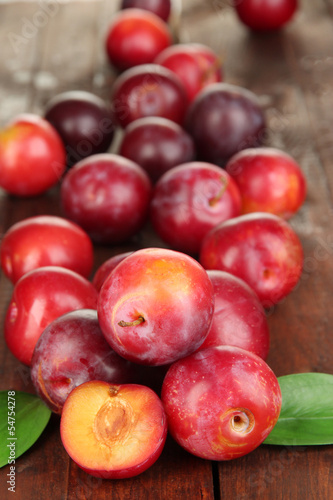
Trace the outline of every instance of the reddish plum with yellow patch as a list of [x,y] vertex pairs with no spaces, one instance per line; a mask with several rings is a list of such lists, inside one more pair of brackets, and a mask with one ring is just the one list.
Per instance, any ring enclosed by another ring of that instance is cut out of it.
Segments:
[[278,419],[280,413],[282,398],[277,378],[269,366],[259,356],[237,347],[222,346],[207,348],[178,361],[170,367],[163,382],[161,398],[167,415],[169,431],[175,440],[190,453],[208,460],[228,460],[237,458],[249,453],[260,445],[272,430]]
[[240,191],[242,199],[242,213],[261,212],[266,212],[273,213],[287,219],[291,217],[297,212],[304,202],[306,194],[306,181],[305,176],[301,168],[298,164],[291,156],[284,152],[275,148],[255,148],[241,151],[232,157],[226,165],[226,170],[235,181]]
[[61,139],[54,127],[44,119],[35,114],[23,114],[14,118],[5,128],[0,131],[0,187],[13,195],[24,197],[39,195],[58,183],[66,167],[66,151]]
[[99,294],[98,305],[98,315],[101,328],[112,348],[122,356],[132,361],[153,366],[168,364],[195,351],[205,340],[213,316],[214,302],[213,287],[206,272],[200,264],[188,255],[168,249],[146,248],[135,252],[118,264],[103,284]]
[[182,44],[174,44],[160,52],[154,62],[163,66],[174,72],[181,80],[186,90],[189,101],[190,103],[202,89],[213,83],[222,81],[222,62],[216,53],[209,47],[205,45],[197,43],[186,43]]
[[120,71],[142,64],[152,63],[158,54],[172,43],[172,37],[168,25],[158,16],[154,13],[145,9],[133,8],[129,8],[117,12],[112,18],[108,30],[106,41],[106,52],[110,63]]

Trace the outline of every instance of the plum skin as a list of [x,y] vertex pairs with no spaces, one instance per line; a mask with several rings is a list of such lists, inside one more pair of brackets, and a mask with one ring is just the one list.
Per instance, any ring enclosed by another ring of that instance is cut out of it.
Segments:
[[288,223],[276,215],[263,212],[257,212],[233,218],[213,228],[205,237],[201,247],[199,260],[205,269],[215,269],[229,272],[242,279],[255,291],[265,308],[269,308],[284,299],[296,286],[301,276],[304,258],[302,244],[297,234]]
[[240,190],[242,199],[242,213],[261,212],[266,212],[273,213],[287,220],[293,216],[303,204],[306,194],[306,180],[303,172],[300,167],[292,157],[283,151],[269,147],[246,149],[238,153],[231,158],[226,165],[226,170],[233,178],[237,184]]
[[51,265],[56,265],[70,269],[88,278],[93,267],[93,245],[88,235],[76,224],[61,217],[41,215],[26,218],[12,225],[5,234],[2,240],[0,252],[2,269],[8,278],[15,284],[21,276],[36,268]]
[[28,272],[18,280],[14,287],[11,299],[5,316],[4,333],[7,345],[15,357],[24,364],[30,365],[36,343],[44,330],[52,321],[61,315],[76,309],[89,308],[96,309],[98,294],[93,285],[85,278],[71,270],[57,266],[45,266]]
[[112,143],[115,128],[112,122],[110,107],[99,97],[89,92],[83,91],[67,91],[55,96],[47,103],[44,116],[47,121],[57,130],[65,146],[67,157],[67,164],[69,167],[86,157],[95,154],[106,152]]
[[119,263],[134,251],[130,251],[114,255],[102,263],[97,269],[92,279],[92,283],[95,287],[98,292],[99,292],[104,282],[108,276],[115,267]]
[[206,161],[222,166],[235,154],[245,148],[260,146],[265,138],[266,120],[256,95],[252,92],[242,87],[225,83],[213,83],[201,91],[192,102],[187,111],[185,122],[185,127],[194,140],[199,160]]
[[45,329],[36,344],[31,363],[31,378],[36,392],[40,397],[54,413],[61,414],[63,406],[70,392],[77,386],[89,380],[102,380],[109,383],[118,384],[133,382],[137,370],[136,366],[122,358],[109,347],[99,326],[96,309],[81,309],[64,314],[50,323]]
[[169,119],[182,126],[188,105],[187,96],[183,85],[179,78],[171,71],[163,67],[156,64],[144,64],[129,69],[125,71],[116,79],[112,88],[111,97],[111,107],[114,121],[123,128],[136,119],[151,116],[155,116]]
[[228,219],[241,215],[241,198],[239,190],[236,184],[226,171],[215,165],[205,162],[189,162],[172,168],[161,177],[157,183],[154,190],[150,208],[150,218],[157,234],[174,249],[193,255],[199,252],[203,239],[210,230],[218,224]]
[[269,354],[270,337],[269,328],[265,311],[255,292],[241,279],[229,273],[218,270],[208,270],[207,273],[213,284],[215,301],[214,312],[213,318],[209,332],[204,342],[197,351],[202,350],[209,347],[221,345],[229,345],[239,347],[251,352],[259,356],[265,360]]
[[126,128],[119,149],[119,154],[137,163],[146,171],[153,182],[156,182],[165,172],[178,165],[194,160],[195,156],[195,147],[192,139],[183,128],[174,122],[165,118],[157,117],[145,117],[131,122]]
[[214,304],[213,287],[206,272],[199,263],[190,256],[169,249],[147,248],[135,252],[118,264],[103,284],[99,294],[97,309],[100,326],[112,348],[122,356],[131,361],[152,366],[166,365],[196,350],[205,339],[212,319]]
[[202,89],[213,83],[221,82],[223,78],[222,71],[222,62],[210,47],[199,43],[184,43],[174,44],[162,51],[156,58],[154,62],[163,66],[174,72],[182,80],[190,103]]
[[31,113],[17,115],[6,127],[0,131],[0,186],[9,193],[16,196],[25,197],[35,196],[43,193],[58,183],[66,168],[66,155],[65,148],[60,137],[54,127],[46,119]]
[[65,176],[61,185],[60,197],[63,210],[67,217],[75,222],[83,228],[94,242],[115,244],[128,240],[141,230],[148,217],[148,211],[151,195],[152,186],[149,178],[145,171],[137,164],[116,154],[102,154],[89,157],[76,164]]
[[122,9],[131,8],[138,8],[150,11],[159,16],[163,21],[167,22],[169,18],[171,10],[171,0],[122,0],[120,8]]
[[237,347],[225,346],[216,346],[205,349],[180,360],[171,365],[164,379],[161,396],[167,416],[169,432],[180,445],[191,453],[202,458],[212,460],[228,460],[240,457],[250,452],[261,444],[277,422],[280,413],[282,400],[280,388],[276,377],[268,365],[259,357],[254,354]]
[[152,12],[143,9],[129,8],[117,12],[112,18],[108,31],[105,43],[106,52],[110,63],[121,72],[135,66],[152,63],[158,54],[172,44],[172,37],[168,25],[158,16]]
[[298,8],[298,0],[243,0],[234,2],[236,12],[240,20],[248,27],[255,31],[267,31],[280,29],[291,20]]

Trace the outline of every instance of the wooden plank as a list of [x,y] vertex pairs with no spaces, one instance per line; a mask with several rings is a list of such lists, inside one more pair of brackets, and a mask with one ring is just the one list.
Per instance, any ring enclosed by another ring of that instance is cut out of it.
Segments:
[[68,500],[75,500],[79,498],[108,500],[112,491],[112,500],[128,500],[129,498],[163,500],[178,498],[210,500],[214,500],[212,484],[212,475],[211,464],[186,453],[169,437],[160,458],[153,466],[143,473],[133,478],[109,481],[91,477],[84,473],[72,462],[70,470],[70,483],[68,495]]

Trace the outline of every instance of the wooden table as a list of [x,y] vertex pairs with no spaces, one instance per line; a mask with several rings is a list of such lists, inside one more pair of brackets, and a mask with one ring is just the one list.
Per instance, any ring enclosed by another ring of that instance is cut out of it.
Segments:
[[[268,125],[267,143],[287,151],[302,165],[308,181],[308,193],[305,205],[290,222],[301,238],[305,253],[304,271],[297,289],[268,314],[271,331],[271,349],[268,361],[277,376],[308,371],[332,373],[333,351],[333,257],[333,0],[300,0],[301,8],[294,20],[282,32],[262,35],[251,34],[237,19],[228,0],[184,0],[178,40],[204,42],[218,52],[224,61],[226,81],[248,88],[257,94],[266,110]],[[202,499],[328,500],[333,498],[332,474],[333,446],[304,447],[262,446],[247,456],[230,462],[213,463],[191,456],[169,439],[162,455],[155,465],[143,474],[132,479],[115,481],[100,480],[85,474],[70,460],[61,444],[58,418],[53,416],[39,441],[17,461],[16,494],[7,492],[7,468],[1,469],[0,497],[21,500],[128,499]],[[37,2],[13,2],[0,4],[0,124],[4,124],[18,113],[29,112],[42,113],[46,101],[57,92],[72,89],[88,90],[108,99],[114,75],[106,61],[102,43],[110,17],[117,8],[116,0],[52,2],[47,11]],[[0,192],[0,232],[4,233],[12,224],[26,217],[38,214],[60,214],[57,187],[42,196],[21,200]],[[15,360],[2,339],[0,343],[0,390],[14,389],[32,392],[28,369]],[[2,324],[13,286],[1,274],[0,291]],[[95,268],[110,255],[133,248],[130,244],[118,248],[96,247]],[[147,228],[135,243],[136,247],[163,245]]]

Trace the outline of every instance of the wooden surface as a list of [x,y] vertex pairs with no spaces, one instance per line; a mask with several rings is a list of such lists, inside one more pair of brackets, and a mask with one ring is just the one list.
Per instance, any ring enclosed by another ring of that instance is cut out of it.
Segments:
[[[179,40],[202,42],[216,50],[224,60],[225,80],[247,88],[258,94],[266,110],[268,121],[267,143],[287,151],[302,165],[308,181],[308,193],[305,205],[290,222],[301,238],[305,254],[304,270],[298,288],[268,314],[271,331],[271,349],[268,361],[277,376],[308,371],[332,373],[333,349],[333,199],[333,0],[300,0],[300,12],[282,32],[255,36],[239,23],[228,0],[184,0],[179,35]],[[210,500],[214,499],[329,500],[333,498],[332,475],[333,447],[286,447],[262,446],[247,456],[230,462],[211,463],[192,456],[181,449],[170,439],[157,463],[142,475],[129,480],[105,481],[88,476],[69,459],[61,444],[57,417],[52,417],[46,430],[38,442],[16,462],[16,494],[7,492],[7,468],[1,469],[0,499],[14,498],[18,500],[131,499],[187,499]],[[61,91],[75,89],[89,90],[107,99],[114,76],[105,59],[103,43],[109,19],[118,6],[116,0],[52,2],[53,12],[41,16],[41,6],[36,2],[9,2],[0,4],[0,125],[4,124],[18,113],[25,112],[41,113],[48,98]],[[2,234],[16,221],[35,214],[60,214],[57,187],[42,196],[22,201],[0,191],[0,230]],[[28,369],[15,360],[1,338],[0,345],[0,390],[14,389],[32,392]],[[13,286],[2,275],[0,279],[0,320],[2,324]],[[129,244],[120,248],[96,247],[95,268],[110,255],[132,248]],[[147,229],[139,236],[133,248],[163,244]]]

